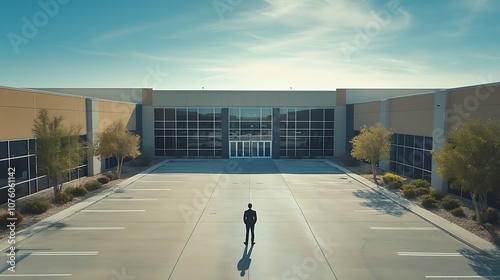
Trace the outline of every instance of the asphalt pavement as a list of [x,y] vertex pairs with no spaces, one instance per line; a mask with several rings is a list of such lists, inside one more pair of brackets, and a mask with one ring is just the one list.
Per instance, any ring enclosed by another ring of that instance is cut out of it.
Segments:
[[[454,226],[406,200],[393,196],[326,160],[220,159],[208,160],[173,160],[165,161],[129,179],[112,189],[74,206],[18,234],[16,240],[15,272],[10,271],[9,256],[3,253],[0,259],[4,267],[0,266],[0,278],[31,279],[109,279],[113,280],[166,279],[178,280],[191,279],[340,279],[345,280],[370,279],[500,279],[500,260],[497,247]],[[243,243],[245,231],[243,213],[250,201],[258,214],[255,245],[246,247]],[[7,240],[2,240],[0,247],[7,251]]]

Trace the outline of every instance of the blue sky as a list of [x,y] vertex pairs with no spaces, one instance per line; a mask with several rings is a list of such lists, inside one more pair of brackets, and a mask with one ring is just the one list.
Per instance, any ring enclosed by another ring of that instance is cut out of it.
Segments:
[[157,89],[281,89],[321,89],[382,87],[443,88],[500,81],[500,1],[488,0],[445,0],[441,1],[409,0],[186,0],[179,1],[161,0],[126,1],[122,0],[2,0],[0,12],[0,85],[15,87],[151,87]]

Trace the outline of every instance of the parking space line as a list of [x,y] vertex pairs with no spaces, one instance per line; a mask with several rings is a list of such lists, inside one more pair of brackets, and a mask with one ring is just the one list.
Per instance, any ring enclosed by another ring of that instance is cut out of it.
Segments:
[[[425,276],[426,279],[487,279],[481,276]],[[488,276],[488,280],[489,279],[493,279],[492,278],[491,276]],[[495,276],[493,278],[497,279],[500,278]]]
[[0,274],[0,277],[70,277],[73,275],[71,274]]
[[400,230],[405,231],[403,230],[420,231],[427,231],[438,230],[437,228],[433,227],[370,227],[370,229],[375,230]]
[[144,212],[147,210],[81,210],[81,212],[90,213],[131,213],[140,212]]
[[142,199],[138,198],[137,199],[131,198],[107,198],[101,201],[156,201],[159,199],[150,198],[146,198]]
[[97,251],[77,252],[52,252],[49,251],[45,252],[33,252],[28,255],[33,256],[94,256],[98,254],[98,252]]
[[52,227],[48,229],[51,230],[123,230],[126,228],[124,227],[58,227]]
[[157,181],[149,181],[141,180],[139,181],[134,182],[137,183],[182,183],[182,181],[169,181],[165,180]]
[[400,256],[419,257],[460,257],[463,256],[459,253],[448,253],[430,252],[398,252],[399,257]]
[[128,188],[125,190],[130,191],[171,191],[171,189],[130,189]]

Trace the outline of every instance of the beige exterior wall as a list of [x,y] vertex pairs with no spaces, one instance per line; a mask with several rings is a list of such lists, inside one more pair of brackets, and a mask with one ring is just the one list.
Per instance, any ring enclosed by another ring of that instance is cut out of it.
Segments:
[[153,91],[152,104],[156,107],[220,107],[224,108],[235,107],[267,107],[274,108],[285,107],[303,107],[307,108],[322,107],[332,107],[336,106],[336,91],[325,91],[198,91],[159,91]]
[[153,90],[148,88],[149,89],[143,89],[142,92],[142,105],[145,106],[152,106],[152,100]]
[[375,102],[364,103],[358,104],[354,104],[354,130],[358,130],[365,125],[368,127],[372,126],[378,122],[380,122],[380,118],[381,114],[380,109],[380,100]]
[[[33,137],[32,130],[35,118],[37,117],[39,110],[43,108],[47,109],[49,116],[62,116],[64,119],[63,124],[67,126],[74,125],[80,128],[80,134],[87,134],[87,125],[86,98],[32,90],[5,88],[0,88],[0,140],[9,140],[29,138]],[[116,120],[121,120],[125,122],[129,130],[136,130],[136,104],[132,103],[98,100],[99,122],[99,128],[101,129]]]
[[433,136],[434,110],[434,94],[422,94],[424,95],[410,96],[402,98],[395,98],[390,100],[389,121],[389,125],[394,133],[410,134],[414,135],[429,136]]
[[387,89],[381,88],[376,89],[346,89],[347,96],[346,100],[347,104],[353,104],[369,102],[380,100],[406,96],[410,95],[426,93],[430,93],[436,91],[437,89],[422,88],[418,89],[414,89],[388,88]]
[[27,138],[33,137],[32,130],[35,119],[40,109],[44,108],[48,110],[49,116],[62,116],[64,119],[63,123],[67,126],[74,125],[79,126],[81,134],[86,134],[86,107],[84,98],[58,95],[34,91],[23,90],[7,88],[0,88],[0,140],[9,140]]
[[35,90],[39,90],[51,92],[55,92],[65,94],[69,94],[83,97],[85,98],[90,97],[99,99],[110,100],[121,102],[140,103],[142,102],[142,96],[143,88],[35,88]]
[[110,125],[116,121],[121,121],[126,124],[128,130],[136,130],[136,104],[128,103],[117,103],[117,102],[98,100],[99,122],[99,130],[102,131],[106,127]]
[[492,85],[482,85],[470,87],[449,90],[447,111],[448,119],[447,126],[448,130],[456,128],[469,118],[480,118],[484,120],[492,119],[493,120],[500,120],[500,84],[494,84]]

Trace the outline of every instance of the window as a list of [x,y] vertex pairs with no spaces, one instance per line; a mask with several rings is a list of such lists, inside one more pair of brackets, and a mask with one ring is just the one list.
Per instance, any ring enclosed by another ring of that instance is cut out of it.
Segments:
[[280,157],[322,157],[333,156],[334,116],[334,110],[321,108],[306,109],[302,108],[280,108]]
[[[214,156],[221,147],[221,145],[215,143],[220,141],[216,137],[221,135],[221,108],[155,108],[165,112],[164,121],[159,114],[157,119],[155,113],[155,156],[181,157],[186,156],[194,157],[201,156]],[[204,152],[200,152],[203,148]]]
[[421,136],[417,135],[411,135],[394,133],[392,139],[390,162],[389,166],[391,171],[416,179],[426,179],[430,181],[430,173],[432,170],[432,156],[429,151],[432,147],[432,137]]

